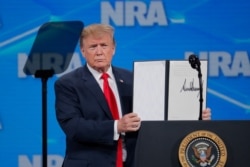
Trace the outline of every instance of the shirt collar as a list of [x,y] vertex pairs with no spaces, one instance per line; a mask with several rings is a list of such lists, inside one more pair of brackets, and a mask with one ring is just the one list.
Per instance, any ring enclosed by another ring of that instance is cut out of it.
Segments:
[[[90,71],[96,80],[99,80],[101,77],[102,73],[101,73],[97,71],[88,64],[87,65],[87,66]],[[106,73],[107,73],[113,81],[114,77],[111,66],[110,66],[107,71]]]

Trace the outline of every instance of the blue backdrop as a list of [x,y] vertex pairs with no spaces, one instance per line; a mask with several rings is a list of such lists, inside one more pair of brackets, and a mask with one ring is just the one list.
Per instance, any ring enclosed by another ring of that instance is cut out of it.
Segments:
[[[108,23],[114,26],[116,30],[115,36],[117,43],[116,53],[113,64],[132,70],[133,62],[139,60],[186,59],[190,54],[194,53],[202,59],[208,59],[208,77],[207,104],[212,110],[212,120],[250,120],[250,114],[250,37],[250,1],[244,0],[188,0],[130,0],[126,1],[116,0],[109,1],[101,0],[84,1],[78,0],[53,1],[47,0],[28,0],[24,1],[14,0],[0,1],[0,72],[1,82],[0,105],[0,166],[7,167],[41,167],[42,134],[41,130],[42,126],[41,80],[24,74],[23,68],[39,28],[43,23],[51,21],[59,21],[80,20],[86,25],[93,23]],[[62,163],[65,147],[64,136],[55,119],[53,82],[62,74],[58,74],[49,79],[48,84],[48,167],[59,167]],[[85,63],[77,47],[69,67],[67,72]]]

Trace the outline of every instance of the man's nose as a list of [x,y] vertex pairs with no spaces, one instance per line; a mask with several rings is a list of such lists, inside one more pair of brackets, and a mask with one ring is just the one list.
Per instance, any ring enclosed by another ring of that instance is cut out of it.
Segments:
[[102,51],[103,51],[101,46],[99,45],[97,45],[96,49],[96,53],[102,53]]

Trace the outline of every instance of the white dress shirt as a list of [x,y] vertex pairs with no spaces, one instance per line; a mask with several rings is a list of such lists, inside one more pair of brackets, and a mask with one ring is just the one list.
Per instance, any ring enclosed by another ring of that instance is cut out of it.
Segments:
[[[120,119],[122,117],[122,113],[121,109],[120,98],[118,92],[117,86],[115,80],[112,70],[111,66],[106,73],[109,75],[108,82],[109,82],[109,86],[110,86],[114,94],[116,101],[118,109]],[[101,79],[102,73],[99,73],[99,72],[95,70],[87,64],[87,66],[90,71],[98,83],[102,90],[103,90],[103,79]],[[117,125],[117,119],[114,124],[114,140],[118,140],[120,135],[118,132]]]

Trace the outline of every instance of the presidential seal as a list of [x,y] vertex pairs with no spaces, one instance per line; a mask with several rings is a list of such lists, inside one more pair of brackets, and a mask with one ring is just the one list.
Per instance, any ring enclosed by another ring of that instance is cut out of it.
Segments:
[[180,144],[178,153],[179,157],[179,160],[182,167],[224,167],[226,163],[227,157],[227,150],[225,145],[223,141],[219,136],[212,132],[204,130],[198,130],[200,131],[195,131],[189,134],[182,140]]

